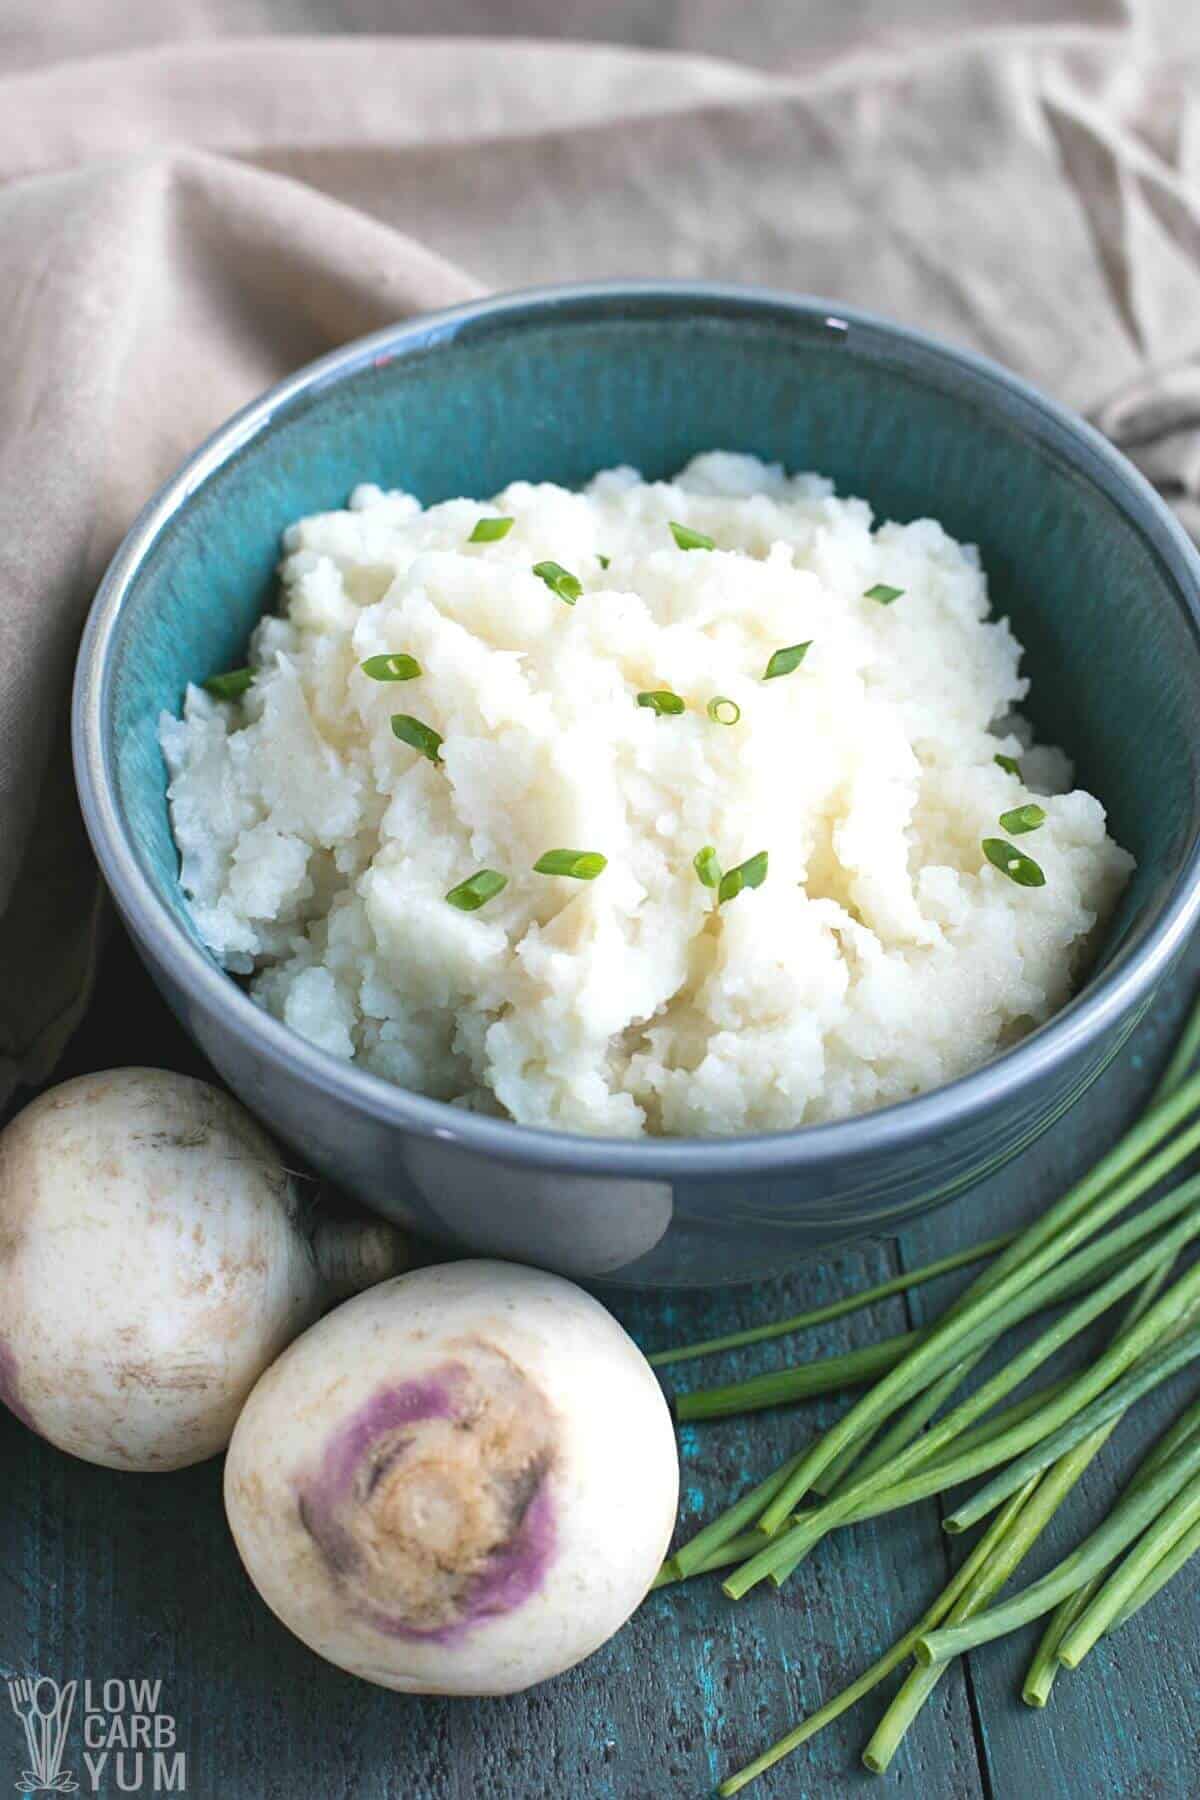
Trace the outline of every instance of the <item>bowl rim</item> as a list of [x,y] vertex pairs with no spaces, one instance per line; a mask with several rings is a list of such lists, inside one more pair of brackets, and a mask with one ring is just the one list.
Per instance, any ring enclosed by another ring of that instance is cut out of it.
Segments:
[[301,1084],[312,1083],[375,1122],[500,1161],[575,1174],[698,1180],[790,1173],[911,1150],[1015,1100],[1091,1047],[1152,994],[1200,917],[1200,838],[1194,843],[1142,942],[1015,1046],[970,1073],[916,1096],[851,1118],[768,1133],[706,1138],[611,1138],[521,1125],[420,1095],[324,1052],[261,1009],[188,935],[159,897],[139,863],[120,809],[104,725],[112,673],[112,650],[125,603],[161,530],[219,468],[296,402],[392,358],[457,338],[465,325],[511,328],[575,311],[585,324],[632,305],[651,317],[655,308],[746,317],[774,314],[839,334],[860,328],[968,377],[976,389],[996,388],[1095,458],[1122,494],[1121,504],[1165,563],[1200,639],[1200,555],[1163,500],[1129,460],[1084,419],[991,359],[841,301],[758,286],[706,281],[615,280],[550,285],[493,294],[400,321],[327,353],[245,405],[206,439],[148,500],[122,540],[95,594],[78,651],[72,701],[72,746],[81,809],[99,866],[136,943],[241,1044]]

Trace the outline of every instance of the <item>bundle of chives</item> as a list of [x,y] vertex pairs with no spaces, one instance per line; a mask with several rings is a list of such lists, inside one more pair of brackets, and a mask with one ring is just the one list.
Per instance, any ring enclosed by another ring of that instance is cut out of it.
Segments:
[[[794,1567],[794,1554],[779,1554],[797,1529],[808,1535],[831,1502],[789,1519],[792,1503],[809,1488],[824,1489],[849,1520],[904,1501],[904,1488],[931,1492],[1036,1445],[946,1523],[959,1530],[1003,1501],[1002,1508],[960,1571],[922,1621],[854,1684],[722,1785],[719,1793],[730,1796],[836,1717],[914,1650],[918,1661],[863,1755],[868,1768],[883,1769],[944,1668],[946,1658],[1060,1602],[1025,1681],[1025,1698],[1043,1704],[1056,1667],[1078,1663],[1097,1639],[1139,1610],[1200,1547],[1200,1400],[1164,1435],[1104,1524],[1048,1575],[1004,1605],[990,1605],[1127,1409],[1200,1351],[1200,1267],[1157,1298],[1180,1249],[1200,1232],[1200,1178],[1184,1183],[1136,1218],[1089,1245],[1097,1230],[1153,1187],[1198,1145],[1196,1124],[1163,1143],[1200,1103],[1200,1077],[1183,1079],[1200,1046],[1200,1010],[1197,1006],[1156,1094],[1154,1110],[1037,1224],[1005,1245],[996,1261],[878,1386],[891,1389],[885,1407],[858,1405],[816,1446],[791,1458],[682,1551],[683,1574],[726,1565],[755,1535],[743,1529],[760,1506],[759,1527],[775,1534],[758,1556]],[[923,1439],[916,1436],[1014,1316],[1013,1270],[1040,1292],[1033,1311],[1092,1286],[1090,1297],[1043,1337],[1064,1340],[1122,1292],[1139,1289],[1106,1354],[1084,1375],[1052,1384],[980,1421],[1005,1390],[1005,1372],[953,1413]],[[868,1452],[880,1422],[903,1407],[900,1417]],[[908,1394],[896,1399],[897,1379],[918,1364]],[[1131,1247],[1159,1232],[1131,1262]],[[1129,1545],[1135,1546],[1114,1574],[1111,1565]],[[857,1477],[844,1486],[845,1472],[857,1461]],[[957,1359],[945,1354],[947,1339],[956,1341]]]

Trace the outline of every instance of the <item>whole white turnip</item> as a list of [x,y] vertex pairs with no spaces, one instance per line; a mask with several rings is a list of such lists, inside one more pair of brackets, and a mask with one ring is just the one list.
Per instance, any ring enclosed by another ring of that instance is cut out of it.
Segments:
[[224,1470],[226,1509],[238,1549],[255,1587],[284,1624],[325,1659],[380,1685],[415,1692],[497,1694],[518,1691],[573,1665],[613,1635],[645,1595],[665,1555],[676,1514],[679,1468],[670,1414],[652,1370],[623,1330],[599,1303],[560,1277],[505,1263],[473,1260],[414,1271],[345,1302],[296,1341],[258,1383],[236,1426]]
[[163,1071],[131,1068],[83,1076],[39,1096],[0,1133],[0,1398],[33,1429],[62,1449],[95,1463],[126,1470],[170,1470],[207,1458],[225,1448],[241,1406],[262,1371],[331,1301],[403,1267],[400,1237],[386,1224],[326,1224],[310,1237],[295,1185],[270,1139],[232,1098],[200,1081]]

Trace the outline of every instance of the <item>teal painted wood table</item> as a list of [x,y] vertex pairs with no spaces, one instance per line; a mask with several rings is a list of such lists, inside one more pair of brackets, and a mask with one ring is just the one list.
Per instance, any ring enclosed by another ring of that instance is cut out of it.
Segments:
[[[51,1451],[0,1408],[0,1673],[78,1681],[67,1768],[87,1793],[175,1791],[210,1800],[694,1800],[859,1672],[915,1620],[958,1556],[934,1501],[826,1540],[780,1593],[761,1588],[734,1607],[711,1577],[652,1595],[626,1630],[582,1666],[522,1697],[454,1702],[391,1695],[325,1666],[281,1628],[249,1588],[224,1527],[218,1462],[166,1477],[128,1477],[89,1467]],[[1187,1569],[1147,1610],[1059,1685],[1045,1712],[1025,1709],[1017,1691],[1035,1630],[989,1646],[949,1670],[883,1779],[865,1774],[858,1757],[884,1702],[874,1695],[747,1791],[769,1800],[879,1793],[939,1800],[1191,1799],[1200,1793],[1200,1569]],[[1030,1217],[1115,1138],[1148,1090],[1200,973],[1199,945],[1153,1014],[1089,1096],[1011,1170],[892,1240],[853,1247],[761,1288],[681,1296],[606,1296],[645,1348],[736,1329],[867,1286]],[[683,1430],[683,1518],[693,1526],[838,1413],[842,1401],[826,1400]],[[120,939],[110,947],[95,1004],[64,1072],[139,1061],[204,1072]],[[833,1353],[918,1324],[961,1278],[953,1277],[786,1343],[675,1370],[681,1387],[758,1372],[800,1355]],[[1115,1433],[1019,1580],[1059,1557],[1103,1510],[1140,1446],[1197,1385],[1185,1373]],[[186,1755],[186,1788],[165,1789],[181,1767],[129,1742],[135,1679],[157,1683],[150,1727]],[[25,1745],[19,1720],[0,1711],[0,1790],[18,1793]],[[85,1726],[98,1784],[83,1760]]]

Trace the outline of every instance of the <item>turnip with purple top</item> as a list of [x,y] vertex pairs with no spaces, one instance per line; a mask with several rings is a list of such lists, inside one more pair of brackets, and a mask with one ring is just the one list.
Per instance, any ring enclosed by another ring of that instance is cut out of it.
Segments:
[[673,1426],[655,1375],[624,1331],[599,1303],[560,1277],[514,1265],[475,1260],[414,1271],[347,1301],[296,1341],[258,1383],[237,1423],[226,1463],[225,1498],[232,1533],[252,1581],[283,1623],[322,1657],[368,1680],[404,1691],[478,1695],[516,1692],[572,1666],[607,1640],[638,1606],[660,1567],[676,1517],[678,1468]]

